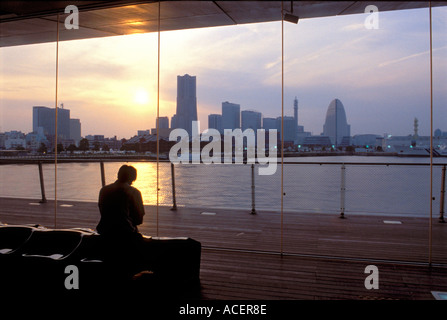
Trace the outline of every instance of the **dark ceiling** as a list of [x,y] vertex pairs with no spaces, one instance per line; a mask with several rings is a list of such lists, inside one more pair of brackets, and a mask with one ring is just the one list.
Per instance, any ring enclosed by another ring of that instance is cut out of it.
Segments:
[[[159,27],[158,22],[159,1],[127,1],[0,1],[0,47],[12,46],[56,41],[58,28],[60,41],[142,33],[157,32]],[[264,22],[281,20],[281,1],[160,1],[160,31]],[[291,12],[293,3],[293,14],[302,19],[331,16],[364,13],[367,5],[376,5],[379,11],[400,10],[429,7],[429,1],[283,1],[285,11]],[[79,29],[66,29],[64,23],[70,13],[65,13],[65,8],[69,5],[75,5],[79,11]],[[447,1],[432,2],[432,6],[447,6]]]

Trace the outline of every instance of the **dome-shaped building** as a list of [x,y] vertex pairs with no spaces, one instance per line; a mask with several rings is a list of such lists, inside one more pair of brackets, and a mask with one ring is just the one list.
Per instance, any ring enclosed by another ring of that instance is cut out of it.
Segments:
[[327,110],[325,123],[323,127],[323,135],[329,137],[331,141],[334,145],[340,145],[344,137],[350,137],[350,125],[347,124],[347,120],[345,111],[342,102],[338,99],[334,99],[329,105]]

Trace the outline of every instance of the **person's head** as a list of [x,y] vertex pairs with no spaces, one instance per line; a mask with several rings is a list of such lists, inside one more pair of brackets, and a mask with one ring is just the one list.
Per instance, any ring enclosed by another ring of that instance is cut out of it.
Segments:
[[137,170],[132,166],[124,165],[122,166],[121,166],[118,172],[118,181],[122,182],[123,183],[127,183],[131,186],[132,182],[136,180],[137,176]]

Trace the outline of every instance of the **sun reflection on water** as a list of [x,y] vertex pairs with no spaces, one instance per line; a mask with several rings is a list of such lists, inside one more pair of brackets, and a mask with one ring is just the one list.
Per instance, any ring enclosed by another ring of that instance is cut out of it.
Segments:
[[[136,168],[137,172],[137,180],[133,184],[133,186],[140,190],[142,194],[144,205],[157,205],[157,164],[154,162],[143,162],[141,163],[133,163],[129,164]],[[159,182],[158,205],[168,205],[169,200],[170,177],[167,170],[159,170]],[[161,166],[167,164],[159,164]]]

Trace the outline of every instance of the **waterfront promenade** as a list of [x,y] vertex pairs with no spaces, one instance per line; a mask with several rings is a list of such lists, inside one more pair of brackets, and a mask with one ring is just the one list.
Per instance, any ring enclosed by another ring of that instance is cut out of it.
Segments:
[[[447,224],[432,220],[432,266],[428,267],[429,251],[429,222],[427,218],[388,217],[377,215],[350,215],[344,220],[333,214],[297,213],[284,213],[281,233],[281,216],[278,212],[260,211],[255,215],[251,215],[248,210],[236,210],[205,208],[179,208],[175,212],[166,207],[158,207],[158,219],[156,207],[146,205],[146,216],[140,230],[145,235],[173,237],[189,237],[202,242],[201,285],[201,299],[361,299],[433,299],[432,291],[447,291]],[[10,224],[38,224],[51,228],[55,226],[53,200],[41,205],[34,199],[0,198],[0,222]],[[99,220],[99,213],[96,203],[58,200],[56,228],[94,228]],[[367,265],[378,266],[380,281],[378,290],[367,290],[363,284],[367,275],[364,271]]]

